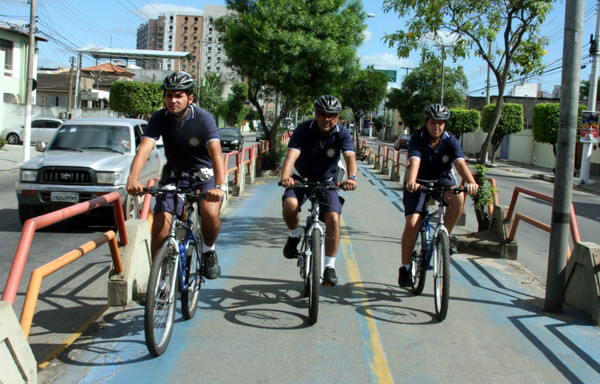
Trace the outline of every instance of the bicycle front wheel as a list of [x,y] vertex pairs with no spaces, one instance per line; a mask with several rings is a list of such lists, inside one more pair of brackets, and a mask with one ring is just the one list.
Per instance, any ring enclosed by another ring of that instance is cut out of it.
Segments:
[[[197,307],[202,280],[201,273],[201,266],[199,258],[199,253],[197,252],[198,246],[192,239],[189,244],[186,253],[186,263],[185,268],[183,268],[185,289],[181,292],[182,315],[186,319],[191,319],[195,314]],[[201,241],[198,233],[197,240]]]
[[434,259],[434,292],[436,316],[439,322],[440,321],[444,320],[447,314],[449,302],[450,276],[450,264],[449,243],[448,234],[444,231],[440,231],[436,238],[434,244],[435,248]]
[[411,289],[414,294],[417,295],[421,294],[424,288],[427,268],[425,258],[426,246],[425,231],[419,231],[413,252],[411,262]]
[[320,284],[322,249],[322,243],[321,232],[314,228],[311,238],[311,251],[309,274],[308,278],[309,286],[309,322],[311,325],[317,322],[318,314],[320,291]]
[[159,250],[154,258],[150,273],[146,297],[146,302],[144,320],[145,334],[146,344],[150,353],[155,357],[159,356],[165,352],[169,343],[173,328],[175,315],[176,293],[177,288],[173,281],[176,277],[175,264],[177,253],[172,246],[167,246]]

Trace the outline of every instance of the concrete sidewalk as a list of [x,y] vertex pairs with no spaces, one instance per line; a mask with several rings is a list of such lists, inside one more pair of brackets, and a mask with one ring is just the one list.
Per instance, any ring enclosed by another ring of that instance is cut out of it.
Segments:
[[[23,161],[23,145],[7,145],[0,149],[0,173],[7,173],[19,171],[18,170]],[[30,159],[41,154],[35,151],[35,146],[30,146]]]

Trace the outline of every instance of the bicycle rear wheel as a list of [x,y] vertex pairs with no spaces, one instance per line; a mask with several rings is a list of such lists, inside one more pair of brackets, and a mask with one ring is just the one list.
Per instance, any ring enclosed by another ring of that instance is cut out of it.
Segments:
[[[187,288],[181,292],[182,315],[186,319],[191,319],[194,315],[197,308],[202,280],[201,273],[201,265],[199,257],[199,253],[197,253],[198,245],[191,239],[186,252],[186,265],[184,269],[184,284]],[[195,238],[200,242],[201,237],[199,235]]]
[[450,276],[450,264],[449,243],[448,234],[444,231],[440,231],[434,241],[435,250],[434,257],[434,292],[436,316],[439,322],[440,321],[444,320],[447,314],[449,302]]
[[171,246],[167,246],[159,250],[154,258],[150,273],[147,290],[144,323],[146,344],[150,353],[155,357],[159,356],[165,352],[169,343],[173,328],[175,315],[176,293],[176,285],[172,284],[174,278],[176,278],[175,261],[178,256],[176,250]]
[[420,230],[417,237],[411,260],[411,278],[412,282],[411,289],[414,294],[417,295],[421,294],[424,288],[426,276],[426,270],[427,268],[425,259],[426,245],[425,231]]
[[308,281],[309,283],[309,322],[311,325],[317,322],[318,314],[320,292],[321,262],[322,244],[321,233],[318,229],[314,229],[311,236],[311,242],[310,242],[312,254],[310,258],[310,264]]

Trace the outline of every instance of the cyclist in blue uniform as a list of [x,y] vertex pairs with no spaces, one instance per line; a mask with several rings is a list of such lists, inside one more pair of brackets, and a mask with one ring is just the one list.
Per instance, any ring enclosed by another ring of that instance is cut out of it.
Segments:
[[[288,153],[283,165],[280,185],[287,187],[294,185],[295,181],[304,179],[315,182],[335,181],[339,168],[338,163],[341,154],[345,161],[348,177],[340,186],[346,190],[354,190],[356,186],[357,165],[355,155],[355,151],[350,132],[338,122],[342,106],[338,99],[330,95],[319,96],[314,105],[316,118],[299,124],[293,133],[288,144]],[[340,240],[339,217],[342,210],[343,200],[336,190],[327,190],[319,200],[321,214],[326,225],[325,236],[325,267],[322,284],[334,287],[338,280],[335,272],[335,258]],[[289,230],[289,236],[283,251],[285,257],[291,259],[299,257],[297,247],[300,240],[299,220],[301,207],[308,198],[308,191],[301,189],[287,188],[283,196],[283,218]]]
[[[420,186],[416,180],[437,180],[437,185],[449,187],[458,185],[452,170],[453,165],[466,183],[466,187],[470,196],[478,192],[478,185],[466,163],[459,141],[445,130],[446,124],[450,117],[450,111],[441,104],[431,104],[425,110],[425,123],[423,128],[412,135],[408,145],[408,151],[409,165],[404,187],[403,200],[405,212],[405,225],[401,242],[401,248],[402,258],[398,282],[401,287],[411,286],[410,267],[411,259],[421,221],[420,214],[423,209],[426,194],[418,190]],[[444,198],[448,205],[444,219],[444,224],[450,235],[461,214],[465,200],[464,194],[455,194],[447,191]],[[451,239],[451,253],[456,252],[456,247]]]
[[[198,181],[193,187],[207,193],[199,202],[199,214],[201,218],[203,273],[206,278],[215,279],[220,276],[220,267],[215,249],[215,245],[220,229],[220,206],[226,190],[224,164],[217,127],[213,116],[208,112],[192,105],[194,97],[193,92],[195,84],[191,76],[184,72],[174,72],[165,78],[161,87],[164,92],[164,108],[156,112],[151,116],[132,164],[126,190],[131,194],[141,192],[144,186],[137,180],[156,141],[162,136],[167,163],[163,169],[161,184],[174,184],[181,175],[194,175]],[[168,236],[171,219],[174,212],[173,199],[165,197],[157,198],[154,210],[151,248],[152,256],[161,247]],[[182,204],[178,204],[179,215],[182,211]]]

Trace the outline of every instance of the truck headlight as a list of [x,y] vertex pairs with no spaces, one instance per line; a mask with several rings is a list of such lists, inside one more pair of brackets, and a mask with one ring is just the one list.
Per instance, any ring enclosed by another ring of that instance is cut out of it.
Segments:
[[115,171],[113,172],[98,172],[96,173],[97,179],[98,184],[115,185],[120,184],[121,182],[122,176],[122,172],[120,171]]
[[21,182],[35,182],[37,178],[37,171],[35,170],[21,170],[21,173],[20,178]]
[[233,140],[231,143],[235,145],[239,143],[239,141],[237,140]]

